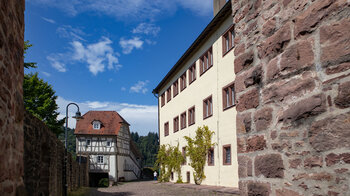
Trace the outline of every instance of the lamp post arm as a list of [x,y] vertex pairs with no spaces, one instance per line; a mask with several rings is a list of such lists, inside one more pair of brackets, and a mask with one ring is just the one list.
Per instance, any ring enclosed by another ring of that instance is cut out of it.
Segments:
[[79,106],[75,103],[69,103],[66,107],[66,119],[65,134],[65,147],[67,150],[67,137],[68,123],[68,107],[71,105],[75,105],[77,108],[79,113],[80,111]]

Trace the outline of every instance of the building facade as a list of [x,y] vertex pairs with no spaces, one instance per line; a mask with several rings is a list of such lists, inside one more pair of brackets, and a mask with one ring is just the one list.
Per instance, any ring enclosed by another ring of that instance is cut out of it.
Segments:
[[94,182],[101,178],[109,178],[110,182],[125,181],[131,181],[139,178],[141,174],[141,155],[130,137],[129,125],[116,111],[90,111],[83,115],[83,119],[77,121],[75,132],[76,138],[76,151],[78,156],[89,156],[89,170],[90,180],[94,186]]
[[[234,57],[233,51],[234,45],[234,36],[232,16],[231,2],[220,1],[222,6],[215,8],[218,12],[200,35],[154,90],[153,93],[158,94],[160,144],[169,144],[173,146],[179,145],[184,153],[187,143],[183,136],[194,137],[196,129],[205,125],[214,133],[211,141],[217,144],[209,151],[205,168],[206,179],[201,183],[208,185],[238,187],[238,174],[236,134],[236,125],[235,121],[236,117],[234,84],[235,78],[233,61]],[[187,182],[194,183],[193,175],[193,171],[189,164],[188,156],[186,162],[182,167],[182,175]],[[171,181],[176,182],[178,176],[174,175]]]

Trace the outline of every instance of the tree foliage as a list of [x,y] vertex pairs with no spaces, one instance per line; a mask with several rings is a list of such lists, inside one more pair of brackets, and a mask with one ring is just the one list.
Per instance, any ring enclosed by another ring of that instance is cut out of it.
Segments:
[[159,147],[159,141],[158,143],[159,138],[157,133],[149,132],[147,136],[139,136],[137,132],[131,132],[131,137],[140,151],[143,157],[142,164],[146,167],[148,166],[152,168],[155,162]]
[[190,157],[190,165],[194,170],[193,174],[194,180],[197,185],[201,184],[201,183],[206,177],[204,173],[204,166],[206,162],[206,158],[208,153],[208,150],[216,144],[211,142],[212,134],[213,136],[214,132],[209,130],[210,129],[206,126],[202,126],[204,127],[198,127],[195,138],[193,139],[187,136],[185,136],[185,140],[186,139],[188,144],[186,148],[187,155]]
[[57,135],[63,131],[62,127],[64,123],[64,119],[60,120],[57,120],[57,116],[60,114],[57,111],[58,107],[56,103],[57,95],[56,97],[55,92],[49,84],[38,77],[38,73],[32,74],[33,73],[24,75],[23,89],[24,93],[24,104],[27,111],[28,111],[41,120]]
[[[30,62],[24,62],[24,68],[37,68],[36,64],[38,63]],[[29,43],[29,40],[28,40],[24,42],[24,55],[26,54],[28,49],[33,46],[33,45]]]
[[[67,131],[67,151],[71,153],[74,160],[76,159],[76,136],[74,134],[74,129],[70,129],[68,126]],[[58,139],[64,144],[65,137],[65,133],[64,132],[60,134],[59,133]],[[63,127],[62,128],[63,130]]]

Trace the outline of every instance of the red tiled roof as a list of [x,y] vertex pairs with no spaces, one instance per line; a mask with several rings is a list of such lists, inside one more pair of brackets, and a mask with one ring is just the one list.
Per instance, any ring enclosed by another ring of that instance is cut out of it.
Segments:
[[[117,135],[121,127],[121,123],[125,123],[129,125],[117,112],[113,111],[89,111],[83,115],[83,119],[78,120],[77,122],[76,127],[74,134],[105,135]],[[93,125],[92,122],[95,121],[100,121],[102,124],[100,129],[93,129]]]

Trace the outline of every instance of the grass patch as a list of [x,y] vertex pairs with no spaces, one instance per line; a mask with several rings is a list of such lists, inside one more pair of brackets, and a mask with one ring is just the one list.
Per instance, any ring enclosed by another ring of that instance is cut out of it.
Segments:
[[88,195],[91,190],[91,188],[87,187],[81,187],[75,191],[70,192],[69,190],[68,195],[69,196],[83,196]]

